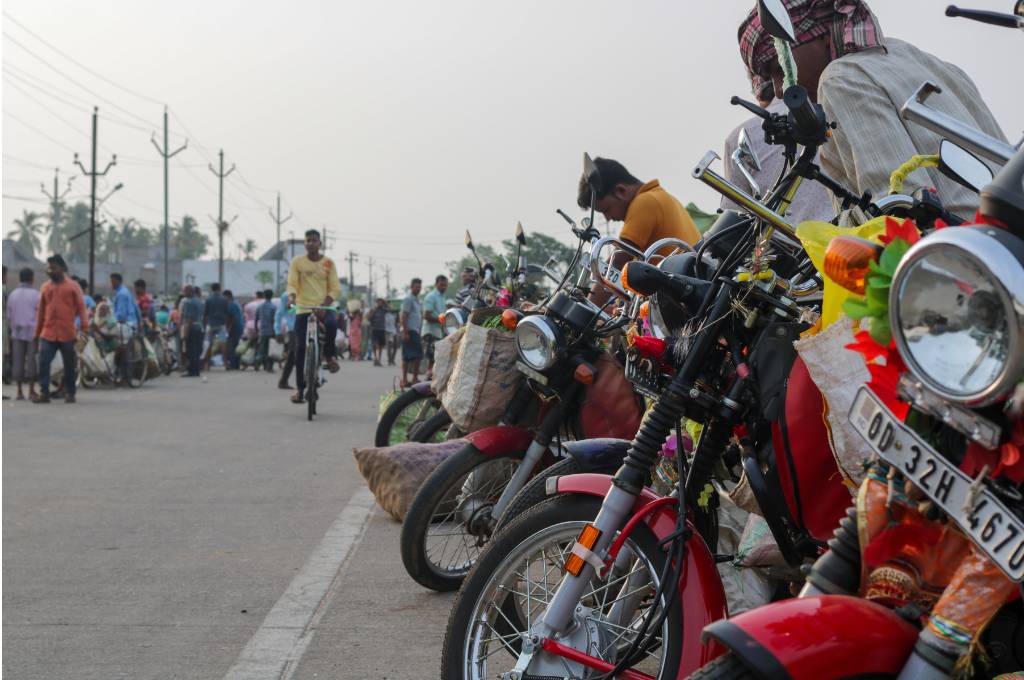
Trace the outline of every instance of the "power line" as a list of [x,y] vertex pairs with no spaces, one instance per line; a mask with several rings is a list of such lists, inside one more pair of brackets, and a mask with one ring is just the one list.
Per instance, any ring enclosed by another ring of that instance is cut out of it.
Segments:
[[165,103],[131,89],[116,82],[91,69],[56,47],[28,28],[23,24],[12,16],[8,11],[4,10],[3,14],[6,18],[55,52],[67,59],[82,69],[115,87],[129,93],[148,101],[161,105]]
[[17,165],[21,165],[33,167],[40,169],[49,170],[53,169],[51,166],[31,161],[4,153],[3,158],[6,162],[11,162]]
[[6,110],[3,111],[3,115],[7,116],[18,122],[27,128],[33,131],[52,142],[73,153],[76,151],[73,148],[57,140],[46,133],[14,115],[14,114]]

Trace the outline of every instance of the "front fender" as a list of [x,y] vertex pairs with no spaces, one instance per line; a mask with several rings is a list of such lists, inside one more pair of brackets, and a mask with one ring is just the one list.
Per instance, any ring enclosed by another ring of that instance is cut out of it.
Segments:
[[745,612],[731,619],[718,621],[704,629],[704,639],[717,641],[729,648],[760,679],[824,680],[855,676],[896,676],[909,657],[918,637],[918,630],[891,610],[861,598],[835,594],[786,600]]
[[609,438],[596,438],[563,443],[564,450],[578,462],[583,472],[604,471],[617,468],[622,462],[626,455],[631,444],[629,440]]
[[[679,603],[683,608],[685,621],[679,678],[683,678],[722,653],[724,649],[713,641],[705,645],[697,631],[727,616],[727,605],[724,590],[714,558],[701,537],[688,522],[692,535],[688,540],[684,565],[679,582]],[[606,496],[611,486],[612,477],[606,475],[585,473],[559,477],[555,485],[557,493],[573,493],[602,497]],[[675,532],[677,515],[675,506],[661,506],[644,517],[645,522],[659,539],[663,539]],[[647,506],[662,498],[649,488],[644,488],[634,503],[633,510],[634,514],[643,512]]]
[[422,382],[412,385],[411,389],[424,396],[433,396],[434,394],[430,382]]
[[481,429],[471,433],[464,438],[482,453],[491,456],[524,451],[529,447],[534,437],[533,432],[519,427],[498,425]]

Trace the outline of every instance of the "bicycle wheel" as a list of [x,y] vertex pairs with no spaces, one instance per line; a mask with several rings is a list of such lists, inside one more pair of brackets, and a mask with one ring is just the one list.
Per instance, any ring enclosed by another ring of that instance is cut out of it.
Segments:
[[432,392],[423,393],[414,388],[409,388],[393,400],[380,418],[375,435],[375,446],[380,447],[388,446],[408,441],[418,441],[415,437],[417,432],[440,408],[440,403]]
[[308,341],[306,350],[304,371],[306,383],[307,419],[312,421],[316,411],[317,389],[317,381],[318,377],[317,372],[319,358],[316,344]]

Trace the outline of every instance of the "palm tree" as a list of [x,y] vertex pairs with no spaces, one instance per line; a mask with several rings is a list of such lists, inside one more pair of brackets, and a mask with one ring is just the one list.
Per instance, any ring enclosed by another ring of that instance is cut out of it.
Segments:
[[19,245],[31,250],[34,256],[36,251],[41,250],[41,236],[45,226],[39,221],[42,216],[38,213],[25,210],[21,219],[14,219],[13,223],[15,227],[15,232],[11,234]]
[[245,245],[240,245],[240,249],[242,250],[245,260],[250,261],[254,260],[253,256],[257,249],[257,245],[255,241],[251,239],[247,239],[244,244]]
[[199,232],[197,222],[190,215],[185,215],[180,223],[173,226],[171,240],[177,250],[180,259],[195,259],[205,254],[208,248],[212,243],[208,235]]

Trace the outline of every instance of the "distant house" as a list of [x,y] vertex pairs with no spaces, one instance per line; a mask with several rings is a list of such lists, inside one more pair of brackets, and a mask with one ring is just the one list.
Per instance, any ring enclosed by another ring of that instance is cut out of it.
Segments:
[[2,239],[2,264],[8,268],[9,285],[16,285],[18,273],[21,269],[28,267],[32,269],[35,275],[35,282],[37,287],[45,281],[46,273],[46,263],[36,258],[30,249],[25,248],[12,239]]

